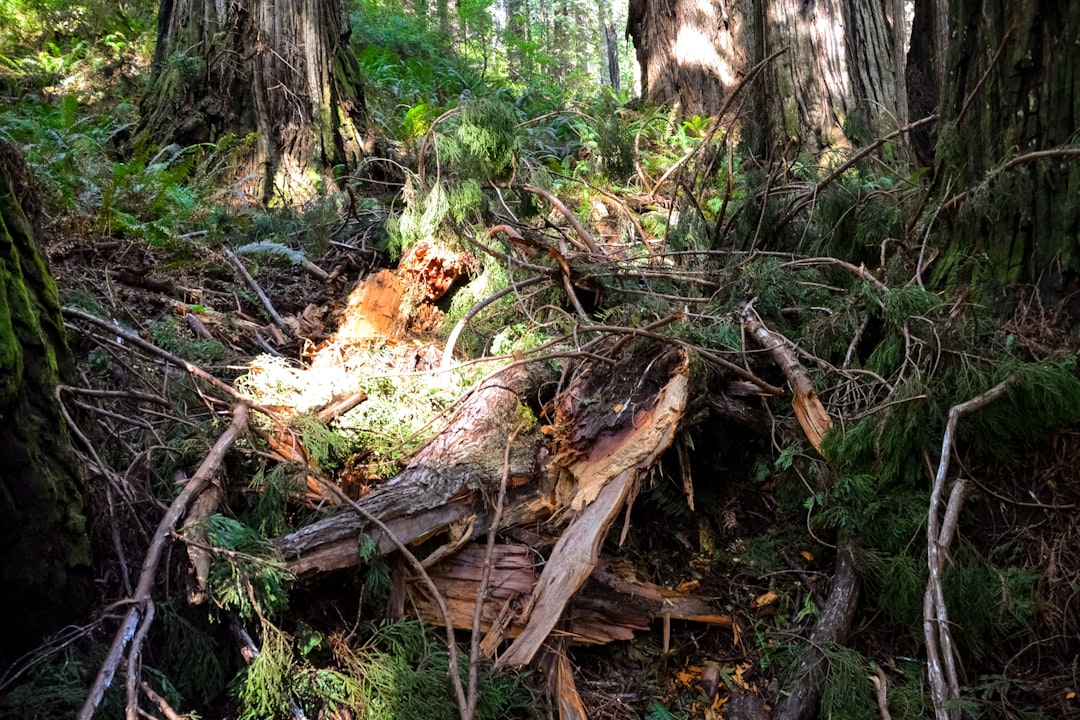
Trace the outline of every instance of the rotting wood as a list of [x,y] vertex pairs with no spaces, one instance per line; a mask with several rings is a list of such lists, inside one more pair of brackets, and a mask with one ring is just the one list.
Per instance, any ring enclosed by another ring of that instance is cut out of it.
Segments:
[[746,304],[741,311],[743,325],[755,339],[757,343],[767,350],[783,371],[793,391],[792,405],[799,423],[810,442],[820,452],[821,439],[831,429],[832,423],[830,416],[824,408],[811,381],[792,350],[786,338],[766,327],[750,303]]
[[[525,614],[528,618],[526,628],[494,666],[496,671],[529,663],[562,616],[569,601],[597,564],[600,543],[641,472],[648,469],[671,444],[686,406],[689,386],[688,356],[682,348],[670,350],[639,371],[625,398],[612,402],[610,394],[597,392],[606,383],[597,381],[596,374],[583,376],[571,392],[563,393],[564,405],[560,413],[585,420],[573,425],[574,434],[562,440],[559,460],[566,477],[573,480],[564,501],[559,504],[580,513],[562,534],[544,568]],[[640,394],[649,380],[652,365],[670,365],[658,374],[666,379],[648,405]],[[583,401],[593,399],[595,408],[586,413],[582,411]],[[625,412],[631,422],[613,426],[608,424],[621,420]],[[581,441],[588,437],[588,448],[581,447]],[[611,374],[617,376],[620,370],[618,366]]]
[[[503,471],[501,438],[505,438],[517,422],[521,399],[536,397],[541,387],[556,380],[555,371],[543,364],[531,363],[511,366],[480,385],[454,415],[447,427],[430,441],[399,475],[358,500],[366,510],[386,523],[403,542],[410,543],[441,533],[452,523],[472,514],[487,515],[481,504],[475,508],[477,491],[496,487]],[[353,513],[345,512],[319,521],[277,540],[291,571],[302,574],[354,566],[361,562],[357,538],[366,524]],[[539,480],[539,487],[543,487],[543,453],[540,433],[536,430],[520,434],[511,453],[509,483],[511,502],[522,499],[525,505],[541,515],[551,508],[543,497],[524,487]],[[508,508],[505,523],[522,521],[519,506]],[[388,540],[373,532],[382,553],[392,550]],[[475,532],[486,532],[486,526],[477,521]]]

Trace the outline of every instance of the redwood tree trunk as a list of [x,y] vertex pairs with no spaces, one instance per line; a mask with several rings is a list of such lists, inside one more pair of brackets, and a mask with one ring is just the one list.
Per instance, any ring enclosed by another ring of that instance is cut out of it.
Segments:
[[62,378],[73,376],[73,362],[65,340],[56,287],[35,245],[32,228],[22,207],[28,196],[19,156],[10,146],[0,143],[0,425],[0,595],[0,666],[4,666],[39,640],[42,634],[73,620],[89,601],[90,548],[83,511],[82,480],[67,430],[55,400],[55,388]]
[[[1012,4],[1003,0],[952,0],[949,7],[951,44],[935,160],[939,187],[948,189],[941,221],[947,247],[939,271],[987,280],[991,284],[1036,283],[1045,304],[1051,304],[1080,288],[1080,159],[1052,152],[1044,160],[1030,161],[1023,157],[1075,143],[1080,99],[1076,68],[1080,62],[1080,47],[1074,41],[1080,29],[1080,4],[1045,1]],[[921,41],[933,38],[913,38],[913,54]]]
[[144,122],[135,143],[139,146],[219,142],[229,134],[247,144],[235,170],[243,190],[265,203],[275,199],[294,204],[318,195],[333,178],[334,168],[354,164],[362,153],[363,99],[359,67],[348,45],[349,32],[342,0],[252,0],[246,3],[226,3],[219,0],[162,0],[152,85],[144,101]]
[[643,94],[656,103],[680,105],[683,112],[704,115],[715,114],[755,64],[785,47],[787,51],[771,61],[752,91],[750,103],[761,149],[787,145],[793,139],[807,152],[873,139],[893,122],[895,107],[895,83],[892,36],[884,1],[868,3],[844,0],[631,0],[627,31],[633,38],[643,76]]

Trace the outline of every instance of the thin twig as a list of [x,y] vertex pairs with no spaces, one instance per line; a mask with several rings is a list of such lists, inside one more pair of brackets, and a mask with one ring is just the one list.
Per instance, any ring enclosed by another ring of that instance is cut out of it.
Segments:
[[135,333],[124,329],[108,321],[91,314],[70,306],[64,306],[61,311],[65,316],[82,320],[103,329],[109,334],[121,338],[209,383],[215,388],[237,401],[243,403],[268,415],[274,415],[270,411],[252,403],[229,385],[207,372],[187,361],[145,340]]
[[469,321],[485,308],[509,294],[514,293],[548,279],[548,276],[535,276],[535,277],[510,285],[476,304],[456,323],[445,344],[440,366],[444,370],[449,369],[452,363],[454,349],[457,341]]
[[266,294],[250,274],[239,258],[229,249],[225,247],[224,251],[226,255],[241,275],[245,282],[257,296],[273,322],[288,335],[291,335],[291,331],[288,325],[278,313]]
[[938,119],[936,113],[908,124],[878,139],[843,163],[806,193],[800,199],[795,201],[788,210],[774,225],[774,233],[786,227],[803,208],[812,203],[816,196],[858,162],[892,139]]
[[551,192],[541,187],[525,183],[503,183],[498,186],[509,189],[528,192],[541,196],[565,217],[582,243],[574,243],[579,250],[596,254],[602,254],[600,249],[596,244],[592,236],[563,202]]
[[875,675],[869,677],[874,687],[879,709],[882,720],[891,720],[891,715],[888,708],[887,695],[887,677],[880,666],[875,666]]

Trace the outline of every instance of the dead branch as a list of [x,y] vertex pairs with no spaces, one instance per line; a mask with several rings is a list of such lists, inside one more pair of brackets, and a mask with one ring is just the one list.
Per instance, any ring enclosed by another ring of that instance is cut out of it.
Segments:
[[810,190],[794,201],[787,211],[773,226],[773,231],[777,232],[788,225],[803,208],[812,203],[817,196],[832,183],[858,162],[872,153],[887,142],[922,126],[934,122],[939,118],[935,113],[924,118],[906,125],[878,139],[852,156],[819,182]]
[[648,330],[621,326],[591,325],[587,329],[591,332],[596,332],[608,334],[624,334],[628,336],[646,337],[689,350],[697,354],[704,359],[725,369],[759,388],[767,394],[777,396],[782,396],[786,394],[785,390],[772,385],[731,361],[724,358],[710,351],[672,336],[668,336]]
[[924,598],[924,633],[926,644],[928,671],[936,720],[958,720],[960,710],[950,706],[960,695],[957,656],[951,636],[942,582],[945,560],[954,534],[966,485],[962,479],[956,481],[951,491],[944,522],[939,517],[941,504],[958,421],[962,415],[982,408],[1003,395],[1016,377],[1010,377],[975,398],[951,407],[943,438],[941,454],[930,497],[927,531],[927,556],[929,576]]
[[[77,716],[77,720],[89,720],[94,714],[111,682],[129,644],[131,643],[130,657],[138,657],[142,637],[145,633],[153,616],[152,588],[166,543],[193,499],[208,486],[217,472],[227,451],[246,428],[249,411],[247,404],[239,403],[232,408],[233,420],[211,449],[197,471],[169,507],[159,524],[142,565],[134,594],[128,601],[131,605],[117,632],[84,704]],[[129,675],[136,668],[128,666]]]
[[580,240],[580,244],[574,241],[574,245],[580,250],[598,255],[603,254],[591,235],[563,202],[552,193],[543,188],[525,183],[505,183],[498,186],[514,190],[528,192],[538,195],[546,200],[565,217]]
[[286,334],[291,335],[291,331],[288,325],[278,313],[266,294],[250,274],[239,258],[230,250],[227,247],[224,252],[249,287],[257,296],[273,322],[277,326]]
[[766,349],[781,368],[793,391],[792,406],[802,429],[815,448],[820,451],[820,443],[825,434],[831,429],[832,421],[819,399],[815,388],[799,362],[788,340],[766,327],[750,303],[743,306],[741,313],[743,325],[761,346]]
[[[1060,147],[1043,150],[1035,151],[1018,156],[1007,162],[998,170],[987,177],[981,184],[990,183],[1004,173],[1014,168],[1025,164],[1052,159],[1074,159],[1080,157],[1080,148],[1070,147]],[[942,204],[939,211],[949,212],[959,206],[974,190],[968,189],[954,196]]]
[[251,403],[233,388],[204,370],[185,360],[145,340],[138,335],[104,319],[70,306],[64,306],[61,311],[65,316],[78,319],[96,326],[104,330],[110,335],[114,335],[170,363],[207,382],[220,391],[248,407],[258,409],[268,415],[273,415],[268,411]]
[[847,535],[840,537],[836,567],[828,599],[810,636],[808,649],[796,669],[795,677],[799,678],[796,685],[777,707],[773,715],[774,720],[808,720],[816,711],[828,660],[821,648],[841,643],[847,638],[855,611],[858,597],[858,579],[854,559],[854,540]]
[[891,720],[891,715],[888,707],[887,692],[887,677],[879,664],[875,668],[875,674],[869,678],[875,689],[875,693],[878,704],[879,710],[882,720]]
[[440,365],[443,370],[449,369],[453,361],[453,353],[458,339],[470,320],[485,308],[509,294],[517,292],[525,288],[549,279],[545,276],[538,276],[516,283],[512,284],[474,305],[455,325],[446,341]]

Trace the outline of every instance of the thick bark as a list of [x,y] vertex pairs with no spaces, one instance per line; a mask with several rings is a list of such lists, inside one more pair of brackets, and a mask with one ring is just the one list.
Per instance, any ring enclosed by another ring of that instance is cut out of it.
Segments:
[[642,95],[654,103],[676,105],[686,114],[710,115],[718,112],[725,98],[736,86],[742,73],[754,63],[759,54],[755,9],[752,0],[725,2],[721,0],[630,0],[626,33],[632,37],[641,71]]
[[763,150],[787,145],[792,139],[808,152],[874,138],[895,121],[895,83],[892,36],[883,2],[861,3],[854,0],[708,0],[631,0],[627,31],[633,38],[643,77],[643,94],[656,103],[679,105],[684,112],[708,115],[717,113],[751,67],[778,50],[788,49],[768,66],[750,101],[754,124],[759,130],[758,144]]
[[90,549],[83,509],[83,486],[78,463],[56,401],[55,389],[60,381],[73,375],[74,366],[65,340],[57,289],[34,242],[32,227],[23,210],[27,188],[16,151],[0,143],[0,422],[4,423],[0,438],[0,638],[0,664],[5,665],[48,631],[74,619],[89,600]]
[[[950,5],[950,51],[935,161],[939,187],[949,188],[942,225],[947,247],[938,268],[947,280],[974,275],[990,284],[1036,283],[1045,304],[1051,304],[1080,288],[1080,164],[1076,158],[1048,153],[1039,161],[1027,161],[1023,157],[1075,143],[1080,111],[1080,47],[1072,40],[1080,30],[1080,4],[1043,1],[1029,3],[985,2],[954,0]],[[925,58],[927,50],[917,46],[927,38],[913,37],[912,54]]]
[[[459,527],[460,541],[471,539],[487,530],[486,496],[494,493],[503,474],[503,460],[506,439],[520,420],[519,412],[521,400],[534,397],[541,386],[555,379],[551,370],[541,365],[514,366],[485,382],[458,411],[447,428],[434,438],[398,476],[358,501],[366,510],[387,524],[398,539],[407,544]],[[321,520],[277,541],[291,572],[302,575],[359,565],[363,561],[356,537],[365,530],[365,522],[355,514],[347,512]],[[544,517],[551,511],[549,500],[553,483],[546,483],[538,430],[518,434],[510,458],[510,484],[515,511],[504,514],[503,526]],[[372,535],[382,553],[394,549],[390,539],[373,530]]]
[[334,167],[355,163],[362,154],[363,100],[359,67],[348,45],[349,32],[341,0],[254,0],[250,3],[225,3],[218,0],[162,0],[151,87],[143,102],[145,119],[135,145],[218,143],[231,134],[241,144],[235,173],[243,190],[263,202],[279,199],[295,204],[318,194],[333,181]]
[[826,673],[828,660],[825,653],[830,647],[841,644],[847,639],[855,612],[858,596],[858,578],[854,561],[854,541],[850,538],[842,538],[838,551],[837,563],[828,599],[810,637],[810,645],[794,672],[794,684],[772,714],[773,720],[807,720],[815,715]]

